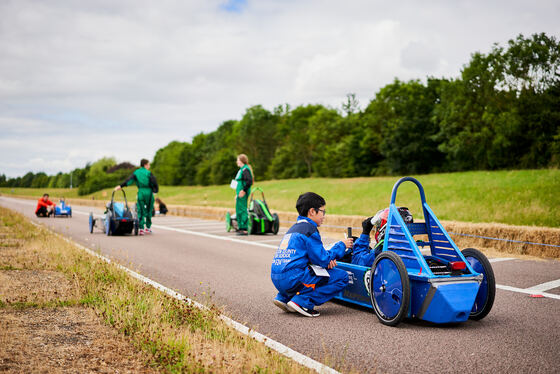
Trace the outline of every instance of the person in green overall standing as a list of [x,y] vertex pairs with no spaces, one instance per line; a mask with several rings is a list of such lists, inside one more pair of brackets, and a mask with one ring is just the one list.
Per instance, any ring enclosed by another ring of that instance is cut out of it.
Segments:
[[137,202],[137,210],[139,222],[139,235],[152,234],[151,225],[152,212],[154,204],[154,193],[157,193],[159,188],[156,180],[152,173],[149,171],[150,165],[149,161],[143,158],[140,163],[141,167],[135,170],[134,173],[121,184],[115,187],[115,191],[119,190],[124,187],[134,184],[138,187]]
[[238,231],[237,235],[248,235],[247,231],[248,223],[248,214],[247,209],[248,195],[250,192],[250,188],[253,183],[253,174],[252,169],[248,162],[248,158],[244,153],[237,156],[237,166],[240,168],[235,178],[236,183],[236,216],[238,227]]

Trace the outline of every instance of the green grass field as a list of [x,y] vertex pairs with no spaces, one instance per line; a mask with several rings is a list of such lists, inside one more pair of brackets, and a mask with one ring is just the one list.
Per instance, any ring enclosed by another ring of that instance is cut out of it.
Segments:
[[[560,227],[560,170],[556,169],[537,170],[447,173],[415,176],[423,185],[428,203],[440,220],[450,220],[468,222],[493,222],[518,225]],[[254,185],[264,189],[267,202],[273,211],[295,211],[295,203],[299,194],[308,191],[315,191],[326,198],[328,213],[350,215],[373,215],[378,210],[388,206],[393,185],[400,177],[376,177],[368,178],[333,179],[319,178],[280,180],[258,182]],[[234,207],[234,194],[229,185],[204,187],[168,186],[162,187],[158,196],[168,204],[198,205],[220,207]],[[409,207],[415,216],[421,217],[420,199],[416,186],[411,183],[404,183],[399,189],[397,204]],[[15,188],[13,194],[40,196],[45,191],[49,192],[53,198],[62,195],[68,197],[77,197],[77,190],[61,189],[50,190],[36,189],[19,189]],[[109,189],[82,198],[108,200],[112,194]],[[136,188],[128,188],[130,200],[134,200]],[[11,188],[0,188],[1,194],[11,194]]]

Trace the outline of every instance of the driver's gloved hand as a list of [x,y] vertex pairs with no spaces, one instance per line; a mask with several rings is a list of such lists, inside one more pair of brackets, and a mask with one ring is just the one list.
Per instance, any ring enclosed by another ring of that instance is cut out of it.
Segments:
[[368,217],[362,222],[362,226],[363,230],[362,234],[368,235],[369,236],[371,231],[373,227],[372,220],[373,217]]

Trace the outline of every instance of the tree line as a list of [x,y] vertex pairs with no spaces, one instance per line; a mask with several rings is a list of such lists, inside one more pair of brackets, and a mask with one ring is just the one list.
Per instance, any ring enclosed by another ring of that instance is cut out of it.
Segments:
[[[542,33],[525,37],[521,34],[503,46],[494,44],[488,54],[475,52],[456,78],[441,78],[429,77],[405,82],[398,79],[380,89],[363,110],[353,94],[349,94],[339,109],[316,104],[304,105],[293,108],[288,105],[280,105],[270,111],[259,105],[248,108],[241,119],[224,121],[214,132],[197,134],[190,142],[173,141],[156,152],[152,164],[152,170],[162,185],[203,185],[228,183],[236,171],[235,158],[238,153],[247,153],[257,180],[311,177],[347,177],[461,171],[558,167],[560,163],[560,43],[556,38]],[[32,173],[16,179],[23,188],[47,183],[54,188],[66,182],[66,173],[50,177]],[[76,182],[80,187],[86,185],[94,175],[101,180],[89,185],[98,187],[104,174],[91,174],[92,164],[76,171],[80,176]],[[102,159],[105,177],[110,176],[109,169],[117,165],[114,159]],[[14,180],[0,176],[0,185],[14,184]]]

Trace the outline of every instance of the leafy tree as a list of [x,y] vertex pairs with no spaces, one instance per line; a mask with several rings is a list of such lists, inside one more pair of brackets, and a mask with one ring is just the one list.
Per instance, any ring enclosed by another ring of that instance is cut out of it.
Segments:
[[241,120],[239,121],[237,134],[237,142],[236,147],[241,153],[245,153],[248,157],[256,177],[260,178],[264,177],[273,158],[278,145],[277,132],[278,119],[276,115],[268,111],[258,104],[248,109]]
[[178,185],[182,183],[185,174],[182,156],[187,143],[177,142],[179,141],[173,141],[163,148],[162,148],[157,151],[151,164],[151,170],[158,180],[158,183],[162,185]]
[[435,105],[439,99],[439,87],[441,83],[439,80],[429,79],[427,87],[418,81],[401,82],[397,78],[393,83],[382,88],[368,107],[369,113],[381,123],[381,137],[380,150],[385,159],[388,170],[392,173],[423,173],[439,168],[444,156],[437,150],[437,144],[433,138],[438,131],[438,125],[432,121],[432,114]]

